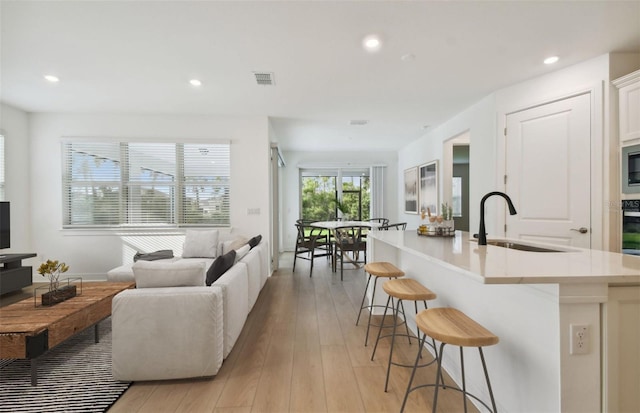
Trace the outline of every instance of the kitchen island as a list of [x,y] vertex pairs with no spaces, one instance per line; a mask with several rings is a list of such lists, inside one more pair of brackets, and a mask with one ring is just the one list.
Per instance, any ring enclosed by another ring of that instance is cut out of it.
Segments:
[[[491,245],[479,246],[469,233],[457,231],[455,237],[421,237],[414,231],[374,231],[369,236],[369,261],[389,261],[439,295],[429,306],[458,308],[500,337],[500,344],[485,349],[490,374],[499,411],[530,412],[588,412],[619,410],[638,401],[637,388],[631,392],[624,389],[638,384],[640,348],[628,344],[637,343],[640,313],[640,257],[571,247],[523,243],[557,251],[553,252],[535,252],[518,250]],[[468,386],[473,393],[488,397],[480,363],[475,357],[470,357],[466,364]],[[443,366],[459,382],[458,354],[450,350],[444,357]],[[586,325],[587,333],[584,347],[571,350],[571,329]],[[611,296],[623,297],[624,305],[611,305]],[[383,304],[386,298],[381,288],[376,294],[376,301]],[[409,324],[415,330],[414,314],[408,314]]]

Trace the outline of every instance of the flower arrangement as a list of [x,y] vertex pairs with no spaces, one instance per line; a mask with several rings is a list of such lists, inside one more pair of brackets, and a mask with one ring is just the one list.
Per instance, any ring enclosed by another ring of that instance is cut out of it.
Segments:
[[55,260],[47,260],[46,262],[42,263],[38,269],[38,273],[45,277],[48,277],[50,285],[49,287],[50,291],[54,291],[58,289],[59,278],[60,274],[68,271],[69,267],[66,263]]

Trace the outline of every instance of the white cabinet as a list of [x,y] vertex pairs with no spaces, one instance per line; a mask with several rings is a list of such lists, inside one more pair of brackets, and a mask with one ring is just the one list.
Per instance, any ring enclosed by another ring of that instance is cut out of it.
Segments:
[[613,84],[619,88],[619,136],[620,142],[623,146],[629,140],[640,139],[640,70],[634,72],[613,81]]

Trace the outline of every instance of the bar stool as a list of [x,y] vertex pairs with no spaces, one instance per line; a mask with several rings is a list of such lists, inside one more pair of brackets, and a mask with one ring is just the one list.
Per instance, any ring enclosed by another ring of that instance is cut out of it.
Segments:
[[[356,326],[358,325],[362,310],[366,308],[369,308],[369,313],[367,329],[365,340],[365,345],[367,347],[369,330],[371,325],[371,318],[373,307],[387,307],[382,305],[373,305],[376,291],[376,286],[378,278],[397,278],[405,276],[404,272],[389,262],[371,262],[364,265],[364,270],[369,274],[362,299],[361,306],[356,322]],[[363,305],[366,298],[368,287],[372,277],[375,277],[374,281],[372,298],[369,305]],[[384,317],[381,323],[382,325],[384,321]]]
[[[391,361],[392,359],[396,335],[405,336],[405,334],[397,333],[398,318],[403,300],[413,300],[417,314],[417,302],[422,301],[425,309],[427,309],[427,301],[436,299],[437,295],[414,279],[404,278],[400,279],[394,279],[387,281],[383,284],[383,290],[389,295],[383,317],[384,321],[390,303],[394,315],[393,334],[381,335],[382,330],[384,327],[381,323],[371,359],[373,361],[380,338],[392,336],[385,385],[385,393],[387,390],[391,365],[410,368],[414,366]],[[423,367],[431,364],[437,361],[437,349],[434,340],[431,345],[436,353],[436,358],[430,362],[419,366]],[[403,322],[407,330],[406,336],[409,338],[409,343],[411,343],[405,315],[403,312]],[[418,331],[417,337],[421,336]],[[395,297],[396,304],[393,303]],[[423,351],[420,347],[419,352]]]
[[[427,335],[441,343],[437,358],[438,366],[435,384],[425,384],[411,388],[420,355],[419,350],[407,388],[401,409],[403,411],[410,392],[423,387],[435,386],[432,412],[436,412],[439,387],[460,391],[463,395],[464,411],[467,412],[467,403],[466,396],[472,397],[494,413],[498,412],[496,406],[482,349],[482,347],[498,344],[499,338],[457,309],[451,308],[434,308],[421,311],[416,317],[417,328],[424,333],[420,343],[420,349],[424,344]],[[464,366],[463,347],[478,347],[493,410],[484,402],[474,395],[466,391],[465,374]],[[443,351],[446,344],[459,346],[462,378],[462,390],[455,387],[439,385],[442,374],[442,365]]]

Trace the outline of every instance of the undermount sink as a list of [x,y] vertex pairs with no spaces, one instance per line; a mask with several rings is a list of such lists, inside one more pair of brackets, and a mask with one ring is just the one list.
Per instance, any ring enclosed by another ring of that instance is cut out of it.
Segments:
[[501,247],[506,248],[532,252],[566,252],[566,251],[534,246],[507,241],[495,240],[488,240],[487,244]]
[[534,246],[505,240],[487,240],[487,245],[491,245],[506,248],[518,250],[522,251],[535,252],[567,252],[567,250],[552,249],[550,248]]

